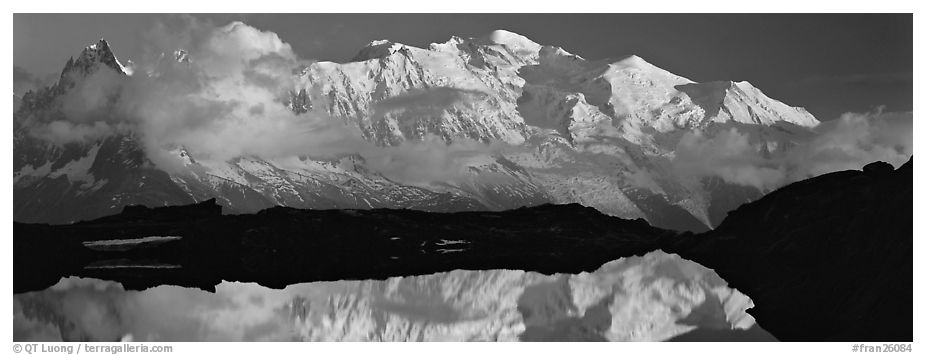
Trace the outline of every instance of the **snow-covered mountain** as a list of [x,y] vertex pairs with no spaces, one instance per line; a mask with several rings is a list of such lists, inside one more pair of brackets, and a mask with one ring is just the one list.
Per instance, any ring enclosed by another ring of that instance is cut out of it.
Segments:
[[[607,263],[592,273],[546,275],[518,270],[461,270],[427,275],[371,280],[303,283],[276,290],[254,284],[225,282],[217,286],[215,293],[164,285],[141,291],[127,291],[117,282],[68,277],[46,290],[14,295],[14,322],[18,341],[38,340],[153,341],[540,341],[662,341],[695,329],[735,333],[758,328],[755,319],[744,311],[753,307],[752,299],[732,288],[711,270],[673,254],[654,251],[644,256],[624,258]],[[86,314],[102,307],[108,310],[90,317]]]
[[[381,175],[358,154],[325,159],[302,156],[286,159],[243,156],[225,161],[197,159],[197,152],[174,146],[170,152],[183,161],[183,170],[167,172],[150,162],[131,130],[86,142],[55,145],[35,134],[33,122],[61,116],[62,96],[90,74],[101,70],[127,76],[132,71],[119,62],[105,40],[86,48],[77,59],[68,62],[57,85],[24,96],[14,116],[14,220],[21,221],[68,222],[115,213],[128,204],[158,205],[188,203],[215,197],[231,212],[250,212],[275,205],[309,208],[408,208],[435,211],[506,209],[549,202],[560,203],[577,202],[623,218],[644,218],[654,225],[677,229],[701,230],[718,225],[730,209],[761,195],[762,191],[713,177],[692,177],[679,174],[674,167],[676,151],[685,133],[697,132],[707,137],[731,128],[750,133],[751,143],[762,155],[789,149],[794,139],[820,123],[808,112],[771,99],[746,81],[697,83],[657,67],[636,56],[590,61],[557,47],[542,45],[509,31],[496,31],[482,38],[458,38],[420,48],[384,40],[371,42],[348,63],[315,62],[294,72],[286,104],[294,113],[327,115],[359,129],[364,139],[384,148],[435,138],[447,143],[466,140],[517,147],[468,161],[465,177],[459,181],[404,182]],[[180,51],[177,60],[189,60],[189,54]]]

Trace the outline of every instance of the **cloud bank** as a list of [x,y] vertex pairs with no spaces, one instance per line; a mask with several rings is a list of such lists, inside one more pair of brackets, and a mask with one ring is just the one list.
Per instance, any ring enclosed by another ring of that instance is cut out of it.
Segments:
[[823,122],[808,134],[789,142],[783,142],[772,139],[764,142],[759,140],[758,134],[732,127],[708,137],[700,129],[684,134],[679,143],[672,164],[673,171],[681,176],[694,177],[717,176],[732,184],[756,187],[761,190],[770,190],[788,183],[831,172],[850,169],[857,170],[866,164],[876,161],[885,161],[897,167],[907,161],[913,155],[912,122],[912,112],[884,112],[880,109],[867,113],[846,113],[837,119]]

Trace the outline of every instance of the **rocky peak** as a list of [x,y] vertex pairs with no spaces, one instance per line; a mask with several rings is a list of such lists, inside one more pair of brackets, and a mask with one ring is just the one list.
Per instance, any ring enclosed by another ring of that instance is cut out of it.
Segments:
[[356,62],[385,57],[395,53],[403,49],[405,45],[387,40],[374,40],[369,43],[363,48],[358,53],[355,57],[351,59],[352,62]]
[[62,71],[58,86],[68,87],[73,86],[77,79],[86,77],[97,71],[102,66],[106,67],[121,75],[127,75],[126,68],[121,64],[114,54],[109,44],[106,40],[101,38],[98,42],[84,48],[76,59],[72,57],[69,59]]

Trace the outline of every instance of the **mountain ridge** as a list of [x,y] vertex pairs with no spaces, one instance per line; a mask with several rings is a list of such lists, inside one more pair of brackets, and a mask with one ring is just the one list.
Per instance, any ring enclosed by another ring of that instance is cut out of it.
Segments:
[[[435,137],[448,144],[463,140],[502,142],[518,149],[483,156],[459,168],[459,181],[418,184],[376,172],[363,157],[341,157],[330,163],[306,157],[285,162],[248,155],[228,161],[211,161],[184,147],[156,147],[128,144],[125,149],[141,150],[141,160],[123,167],[113,166],[110,175],[132,175],[137,166],[160,170],[143,157],[155,148],[183,162],[181,171],[167,172],[169,182],[158,176],[159,185],[173,184],[188,196],[170,192],[171,198],[158,202],[195,201],[215,197],[232,212],[245,213],[276,205],[310,208],[412,207],[427,210],[501,210],[544,203],[580,203],[616,216],[645,219],[668,228],[702,231],[718,224],[727,203],[715,202],[715,190],[741,188],[725,181],[711,183],[678,176],[671,168],[674,152],[681,136],[694,129],[731,126],[759,132],[755,146],[776,146],[779,153],[792,147],[793,135],[773,128],[786,123],[795,131],[809,131],[818,121],[805,110],[795,109],[769,98],[750,85],[731,82],[727,90],[711,90],[717,84],[699,84],[659,68],[634,55],[592,62],[557,47],[542,45],[510,31],[495,31],[485,36],[465,39],[459,37],[420,48],[379,40],[358,52],[357,61],[345,63],[316,62],[296,71],[286,104],[294,113],[330,116],[358,129],[364,139],[383,148],[412,144]],[[64,223],[100,216],[137,201],[157,201],[159,197],[133,190],[125,183],[120,190],[92,190],[72,181],[50,187],[53,176],[69,175],[58,168],[91,154],[94,143],[55,147],[29,134],[30,125],[56,115],[56,93],[28,95],[15,115],[16,140],[14,166],[14,193],[19,201],[29,201],[40,210],[52,210],[62,203],[79,205],[86,196],[101,193],[114,202],[71,215],[33,214],[34,209],[14,208],[15,220]],[[103,40],[83,50],[93,59],[122,74],[128,73]],[[753,199],[762,193],[755,189],[742,195]],[[177,60],[189,61],[196,54],[182,53]],[[120,152],[124,156],[139,156],[131,152]],[[112,160],[102,155],[96,160]]]

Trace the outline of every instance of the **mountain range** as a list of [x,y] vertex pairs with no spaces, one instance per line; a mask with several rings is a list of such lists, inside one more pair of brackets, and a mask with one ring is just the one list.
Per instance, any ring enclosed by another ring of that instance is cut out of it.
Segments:
[[[819,121],[806,110],[771,99],[747,81],[696,82],[666,71],[635,55],[590,61],[558,47],[542,45],[516,33],[500,30],[481,37],[452,39],[420,48],[385,40],[368,43],[349,63],[314,62],[294,69],[281,104],[300,117],[323,116],[359,131],[364,140],[383,149],[416,142],[473,142],[478,145],[506,147],[466,159],[461,177],[408,182],[380,172],[360,153],[320,158],[310,153],[285,159],[248,155],[216,160],[183,146],[163,147],[183,165],[168,169],[152,162],[137,132],[125,131],[76,142],[51,142],[36,133],[36,127],[67,118],[67,97],[96,75],[114,75],[117,79],[158,73],[143,73],[121,63],[105,39],[90,46],[67,62],[56,84],[14,99],[14,221],[26,222],[70,223],[117,213],[126,205],[166,206],[187,204],[215,198],[227,213],[250,213],[274,206],[320,209],[359,208],[403,208],[436,212],[501,210],[552,203],[578,203],[621,218],[642,218],[656,226],[678,230],[703,231],[717,227],[731,209],[762,196],[765,188],[715,176],[689,175],[679,171],[680,144],[692,134],[710,138],[732,129],[749,135],[748,146],[764,157],[785,153],[801,138],[812,134]],[[169,57],[179,63],[197,61],[196,54],[179,50]]]

